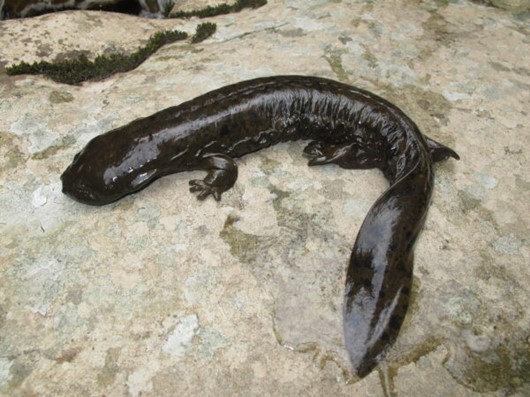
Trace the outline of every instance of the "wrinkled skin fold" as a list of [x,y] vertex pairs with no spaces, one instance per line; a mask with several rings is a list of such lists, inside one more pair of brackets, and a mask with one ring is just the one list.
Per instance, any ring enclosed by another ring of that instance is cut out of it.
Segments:
[[301,139],[310,140],[304,150],[310,166],[336,164],[346,169],[379,168],[391,184],[369,211],[360,229],[353,248],[347,273],[344,307],[344,327],[345,343],[355,373],[363,378],[384,358],[384,354],[397,337],[407,310],[411,288],[413,267],[413,248],[424,223],[433,187],[433,163],[451,157],[459,159],[454,151],[422,135],[415,123],[393,104],[369,92],[328,79],[300,76],[276,76],[245,81],[224,87],[100,135],[88,143],[62,175],[63,192],[75,200],[92,205],[105,205],[144,188],[155,179],[171,173],[193,170],[205,170],[207,174],[204,180],[190,180],[190,188],[201,200],[211,195],[218,200],[237,181],[237,166],[234,159],[281,142]]

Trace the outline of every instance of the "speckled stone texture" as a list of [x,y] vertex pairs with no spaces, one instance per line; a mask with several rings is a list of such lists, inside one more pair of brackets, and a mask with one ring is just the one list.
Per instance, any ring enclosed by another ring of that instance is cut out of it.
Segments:
[[[530,395],[530,317],[529,189],[530,29],[528,16],[466,1],[361,1],[287,0],[270,2],[265,7],[210,19],[218,24],[217,34],[201,44],[177,43],[164,47],[134,71],[80,86],[61,85],[37,76],[8,77],[2,67],[22,61],[54,60],[84,52],[91,54],[133,50],[157,30],[177,28],[191,33],[199,21],[152,20],[95,12],[56,13],[33,19],[0,22],[0,392],[7,396],[522,396]],[[105,131],[226,84],[253,77],[290,73],[328,77],[368,89],[394,102],[409,114],[426,134],[454,148],[463,159],[437,164],[435,191],[427,222],[416,248],[413,297],[403,329],[384,364],[360,382],[351,382],[342,337],[342,293],[349,253],[366,211],[388,185],[378,170],[350,171],[333,166],[309,168],[301,154],[303,143],[285,144],[239,159],[240,175],[235,187],[218,203],[211,199],[199,203],[188,191],[188,180],[202,176],[201,172],[167,176],[135,195],[103,208],[88,207],[61,195],[59,175],[88,140]]]
[[176,0],[171,12],[186,11],[200,10],[208,7],[212,7],[221,4],[226,4],[233,5],[237,0],[228,0],[224,1],[214,0]]

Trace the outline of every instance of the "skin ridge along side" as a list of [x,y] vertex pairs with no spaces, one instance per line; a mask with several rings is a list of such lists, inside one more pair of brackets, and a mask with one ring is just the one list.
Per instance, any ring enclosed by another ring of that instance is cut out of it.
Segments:
[[366,376],[384,358],[384,354],[397,337],[407,310],[412,280],[413,248],[424,222],[433,189],[433,163],[450,157],[459,158],[454,151],[422,135],[415,123],[393,104],[367,91],[327,79],[302,76],[274,76],[245,81],[224,87],[100,135],[88,143],[62,175],[63,192],[74,199],[90,205],[104,205],[144,188],[155,179],[171,173],[193,170],[205,170],[207,174],[204,180],[190,180],[190,189],[201,200],[211,195],[217,200],[237,181],[237,166],[234,159],[281,142],[301,139],[310,140],[304,150],[311,166],[333,163],[348,169],[379,168],[390,182],[390,186],[370,209],[360,229],[350,257],[343,310],[345,343],[353,368],[359,377]]

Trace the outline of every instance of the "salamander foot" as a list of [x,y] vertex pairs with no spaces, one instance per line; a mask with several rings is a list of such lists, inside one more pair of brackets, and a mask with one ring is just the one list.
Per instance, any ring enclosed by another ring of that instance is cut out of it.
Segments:
[[232,158],[223,154],[208,154],[203,156],[197,168],[208,172],[206,176],[203,180],[192,180],[189,182],[190,186],[190,192],[197,193],[197,197],[200,201],[206,199],[209,195],[213,196],[215,200],[220,201],[222,194],[223,193],[233,187],[237,179],[238,173],[237,166]]

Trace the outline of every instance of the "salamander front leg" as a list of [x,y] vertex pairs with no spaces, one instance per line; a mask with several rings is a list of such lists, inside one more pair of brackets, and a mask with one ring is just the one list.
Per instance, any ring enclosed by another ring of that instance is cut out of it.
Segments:
[[190,192],[197,193],[198,200],[203,200],[211,194],[218,202],[221,198],[222,193],[230,189],[235,183],[237,179],[238,173],[237,165],[232,158],[223,154],[210,154],[203,156],[202,160],[197,168],[208,172],[206,176],[203,180],[192,180],[189,182],[190,186]]

